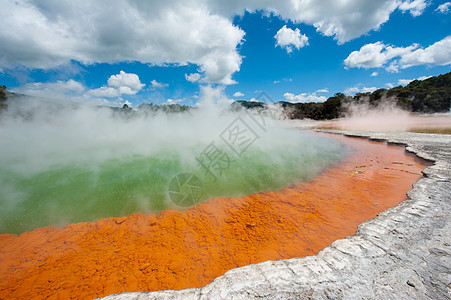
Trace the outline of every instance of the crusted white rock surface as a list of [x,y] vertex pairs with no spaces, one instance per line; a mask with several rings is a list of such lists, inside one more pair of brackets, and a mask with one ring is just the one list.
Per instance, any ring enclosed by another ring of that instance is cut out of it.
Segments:
[[117,300],[134,299],[250,299],[254,298],[285,299],[311,298],[322,299],[451,299],[451,136],[434,134],[351,132],[328,130],[332,132],[383,140],[407,145],[406,149],[425,159],[431,160],[435,163],[423,171],[425,177],[417,181],[408,193],[408,199],[397,206],[379,214],[376,218],[360,225],[356,235],[336,241],[313,256],[276,261],[269,261],[230,270],[205,287],[188,289],[177,291],[160,291],[149,293],[124,293],[117,295],[111,295],[104,298]]

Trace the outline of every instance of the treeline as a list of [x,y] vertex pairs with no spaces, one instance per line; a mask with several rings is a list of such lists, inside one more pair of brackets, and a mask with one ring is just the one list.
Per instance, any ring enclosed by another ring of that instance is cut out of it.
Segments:
[[429,113],[442,112],[446,112],[450,111],[451,97],[451,72],[449,73],[429,78],[421,81],[415,80],[404,87],[400,86],[389,89],[381,89],[377,90],[372,93],[361,93],[357,94],[353,97],[353,101],[368,101],[372,105],[376,105],[383,99],[389,98],[395,101],[396,105],[407,110],[414,112]]
[[[367,103],[371,106],[375,107],[383,101],[393,101],[399,107],[412,112],[426,113],[449,112],[451,105],[451,72],[446,74],[429,78],[423,81],[415,80],[410,83],[405,87],[399,86],[389,89],[379,89],[371,93],[359,93],[354,96],[348,96],[339,92],[322,103],[293,103],[281,101],[275,103],[282,106],[288,118],[295,119],[302,119],[307,118],[316,120],[331,119],[338,118],[344,114],[348,105],[354,103]],[[266,107],[266,103],[257,102],[237,101],[232,105],[241,106],[250,109],[260,109]]]
[[[195,108],[192,106],[183,105],[177,104],[168,104],[156,105],[152,103],[146,103],[139,105],[137,108],[138,111],[149,112],[147,113],[155,112],[176,113],[189,111]],[[123,110],[124,108],[127,105],[124,105]]]
[[8,97],[7,95],[6,86],[2,85],[0,85],[0,110],[3,109],[5,109],[7,106],[7,102],[6,102]]
[[317,120],[330,119],[334,119],[340,117],[344,111],[343,107],[343,103],[347,101],[346,96],[340,93],[328,98],[325,102],[319,103],[312,102],[308,103],[299,103],[279,102],[284,109],[285,114],[288,118],[293,119],[305,119],[305,118]]
[[[340,117],[346,112],[346,107],[354,103],[367,103],[371,106],[375,107],[383,101],[392,101],[399,107],[409,111],[423,113],[449,112],[451,105],[451,72],[446,74],[429,78],[423,81],[415,80],[404,87],[400,86],[389,89],[379,89],[371,93],[359,93],[354,96],[348,96],[342,93],[338,93],[321,103],[292,103],[284,101],[275,102],[282,107],[286,116],[292,119],[302,119],[306,118],[315,120],[332,119]],[[132,115],[139,113],[150,115],[160,112],[169,113],[177,113],[184,112],[196,109],[196,107],[177,104],[168,104],[156,105],[152,103],[143,103],[133,110],[125,104],[122,108],[110,108],[119,113],[124,113],[124,115]],[[267,104],[260,102],[236,101],[231,106],[232,111],[243,107],[249,109],[266,109]],[[0,85],[0,110],[7,107],[7,99],[18,95],[8,92],[5,86]]]

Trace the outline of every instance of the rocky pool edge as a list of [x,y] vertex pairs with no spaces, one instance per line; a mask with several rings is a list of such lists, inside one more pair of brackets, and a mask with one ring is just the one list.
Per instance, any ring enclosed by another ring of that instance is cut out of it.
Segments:
[[175,291],[171,290],[166,291],[125,293],[105,297],[102,299],[128,300],[137,299],[241,299],[264,298],[268,299],[285,298],[345,299],[349,298],[418,299],[451,299],[451,135],[411,133],[392,133],[334,130],[321,130],[322,132],[335,133],[406,145],[406,150],[434,163],[423,170],[425,176],[413,184],[413,188],[407,194],[409,198],[398,205],[381,213],[376,218],[360,224],[355,235],[336,241],[313,256],[275,261],[267,261],[230,270],[204,287],[194,288]]

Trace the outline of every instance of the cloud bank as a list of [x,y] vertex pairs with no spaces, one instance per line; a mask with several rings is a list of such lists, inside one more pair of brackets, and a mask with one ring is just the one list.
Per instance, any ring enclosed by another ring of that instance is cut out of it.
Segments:
[[0,33],[0,69],[22,65],[32,68],[49,69],[74,60],[86,64],[134,61],[159,65],[169,64],[184,65],[190,63],[197,64],[210,82],[231,83],[231,74],[240,70],[241,58],[235,49],[244,36],[244,32],[232,24],[230,20],[218,14],[211,14],[206,5],[195,1],[166,1],[162,2],[114,0],[110,1],[57,1],[53,0],[35,1],[20,0],[3,2],[0,14],[0,25],[2,29]]
[[[139,92],[145,86],[136,74],[120,71],[120,73],[115,75],[111,75],[108,80],[106,85],[96,89],[89,89],[83,84],[77,81],[71,79],[66,81],[58,80],[60,81],[43,83],[41,82],[29,83],[13,89],[12,91],[20,94],[37,97],[44,99],[63,99],[68,102],[81,103],[94,105],[111,106],[121,106],[124,104],[131,106],[130,102],[122,100],[121,95],[133,95]],[[163,88],[164,85],[153,80],[151,83],[151,88],[155,86],[155,82]],[[109,98],[108,100],[104,98]]]
[[[0,71],[20,67],[35,69],[51,69],[75,61],[86,65],[98,63],[136,62],[154,65],[185,65],[191,63],[199,66],[198,72],[204,77],[204,82],[227,84],[233,84],[232,74],[240,70],[242,59],[237,48],[243,41],[245,32],[233,23],[234,16],[243,15],[246,11],[251,12],[261,11],[290,21],[314,26],[320,34],[332,37],[340,44],[378,28],[389,19],[391,13],[397,9],[410,12],[414,16],[420,15],[426,6],[426,0],[403,1],[395,0],[304,1],[284,0],[275,2],[250,0],[237,1],[201,0],[136,1],[128,0],[95,1],[83,0],[77,1],[61,0],[4,0],[0,12]],[[299,35],[299,39],[295,38],[289,45],[296,47],[306,43],[306,39]],[[115,91],[105,87],[100,93],[111,96]]]
[[402,69],[420,65],[451,65],[451,36],[448,36],[424,49],[419,44],[413,44],[407,47],[397,47],[379,42],[364,45],[360,50],[352,52],[344,61],[346,68],[364,68],[364,69],[385,67],[386,71],[395,73]]
[[299,103],[318,102],[323,102],[327,100],[328,99],[324,96],[319,96],[315,93],[320,92],[325,92],[320,90],[319,91],[311,93],[303,93],[296,95],[288,92],[284,94],[286,101],[293,103]]

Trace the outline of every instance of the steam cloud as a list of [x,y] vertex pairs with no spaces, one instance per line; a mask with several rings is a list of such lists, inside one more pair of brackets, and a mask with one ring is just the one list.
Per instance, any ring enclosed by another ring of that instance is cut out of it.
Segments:
[[[173,175],[185,171],[199,170],[198,156],[213,142],[219,147],[228,148],[220,136],[240,115],[257,137],[241,157],[228,150],[231,157],[230,175],[207,192],[208,196],[231,196],[226,193],[250,193],[268,189],[275,184],[279,187],[287,186],[295,180],[307,180],[342,156],[344,147],[335,142],[290,128],[285,121],[277,121],[256,115],[253,121],[245,112],[234,112],[224,109],[230,102],[219,90],[206,87],[201,94],[203,100],[197,109],[184,113],[129,113],[112,109],[37,98],[15,98],[10,101],[8,109],[0,114],[0,139],[2,143],[0,150],[0,204],[1,210],[0,233],[20,232],[47,225],[63,225],[69,222],[90,221],[103,217],[124,215],[137,211],[150,212],[167,207],[149,204],[152,197],[167,197],[160,190],[154,195],[147,190],[139,194],[136,189],[154,185],[164,189]],[[105,186],[105,177],[120,187]],[[110,203],[105,194],[109,194],[116,202]],[[41,215],[35,216],[30,209]],[[77,209],[81,212],[72,215]],[[100,204],[93,203],[98,200]]]
[[451,114],[417,115],[398,107],[393,99],[385,98],[375,107],[370,105],[368,99],[360,103],[348,103],[344,108],[346,112],[344,118],[338,120],[335,124],[337,127],[349,130],[382,131],[396,131],[400,132],[412,130],[420,130],[437,129],[451,127]]

